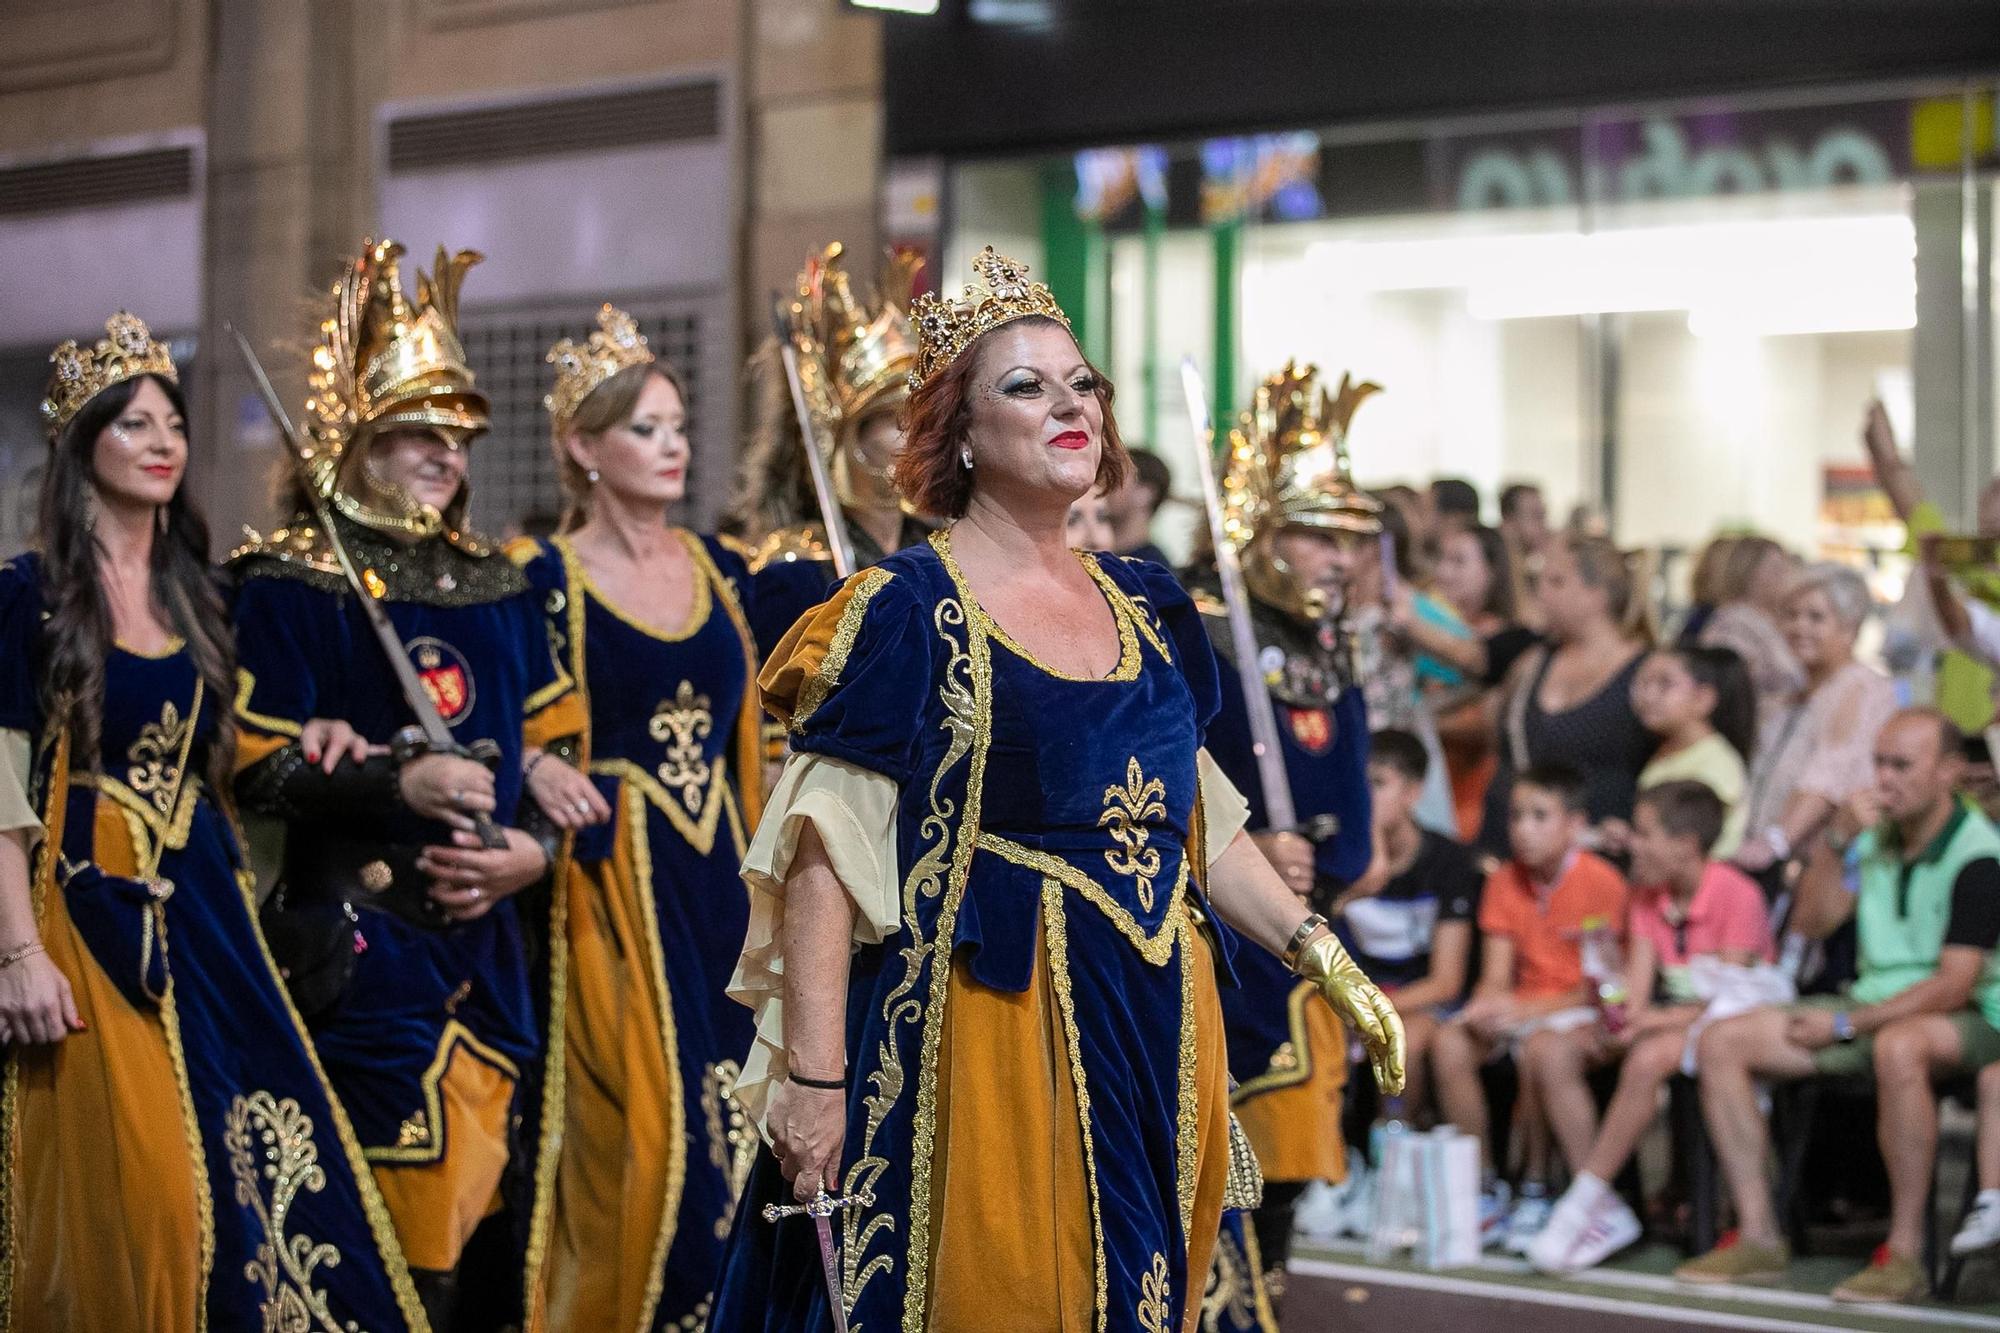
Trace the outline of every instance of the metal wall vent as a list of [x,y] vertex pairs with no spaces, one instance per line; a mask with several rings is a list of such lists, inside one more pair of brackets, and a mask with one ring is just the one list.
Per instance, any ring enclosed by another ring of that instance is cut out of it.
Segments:
[[721,93],[719,81],[710,80],[654,88],[538,101],[483,109],[399,117],[388,125],[388,170],[396,173],[553,156],[630,146],[717,138],[721,131]]
[[174,147],[125,154],[68,159],[0,169],[0,217],[124,205],[147,200],[189,198],[195,193],[195,155],[190,147]]

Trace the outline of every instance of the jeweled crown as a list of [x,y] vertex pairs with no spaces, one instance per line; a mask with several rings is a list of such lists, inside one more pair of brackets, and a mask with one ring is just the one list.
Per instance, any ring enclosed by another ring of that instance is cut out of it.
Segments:
[[50,442],[55,441],[73,418],[93,398],[110,387],[140,375],[152,374],[178,384],[177,372],[167,344],[155,341],[143,320],[121,310],[105,321],[106,337],[87,349],[71,339],[59,344],[50,355],[52,372],[40,410]]
[[581,343],[565,338],[553,344],[545,360],[556,368],[555,385],[543,401],[558,432],[564,429],[588,396],[612,376],[632,366],[653,364],[656,358],[633,317],[606,302],[596,316],[600,328]]
[[1013,320],[1037,316],[1053,319],[1068,330],[1070,322],[1046,284],[1027,280],[1028,266],[998,254],[989,244],[971,261],[978,278],[950,300],[928,292],[915,301],[911,313],[918,337],[917,361],[908,378],[912,394],[961,356],[982,335]]

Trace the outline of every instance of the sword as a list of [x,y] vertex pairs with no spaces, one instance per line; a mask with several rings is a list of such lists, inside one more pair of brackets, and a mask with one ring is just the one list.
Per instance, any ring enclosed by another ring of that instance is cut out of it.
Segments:
[[[356,593],[365,617],[383,650],[403,696],[424,735],[427,749],[433,752],[465,755],[471,752],[457,743],[415,670],[400,635],[350,559],[334,525],[329,506],[313,484],[310,472],[310,455],[248,340],[232,325],[226,325],[267,409],[284,439],[288,454],[298,471],[315,520],[328,543],[348,585]],[[482,848],[499,850],[507,845],[503,834],[486,812],[471,814]]]
[[1182,379],[1188,412],[1197,439],[1196,460],[1239,679],[1247,711],[1258,775],[1263,791],[1267,826],[1274,830],[1293,830],[1297,824],[1296,811],[1279,741],[1275,709],[1257,661],[1259,649],[1237,552],[1226,538],[1221,497],[1213,455],[1214,429],[1201,376],[1190,357],[1182,359]]
[[838,1256],[833,1239],[830,1220],[833,1215],[850,1208],[873,1206],[873,1194],[865,1191],[854,1195],[831,1196],[822,1188],[811,1202],[803,1204],[764,1206],[762,1216],[768,1223],[795,1216],[808,1216],[813,1219],[833,1323],[837,1333],[846,1333],[848,1328]]
[[837,500],[824,458],[819,451],[817,433],[806,397],[797,354],[785,317],[783,298],[774,293],[772,299],[774,327],[794,411],[800,430],[809,475],[820,511],[829,549],[837,576],[844,580],[854,572],[854,559],[844,514]]

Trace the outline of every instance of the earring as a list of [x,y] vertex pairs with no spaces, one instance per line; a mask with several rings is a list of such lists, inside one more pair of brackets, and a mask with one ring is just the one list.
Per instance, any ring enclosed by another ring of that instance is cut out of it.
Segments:
[[600,479],[600,472],[594,468],[587,470],[586,475],[588,483],[594,485],[598,483]]
[[965,470],[972,470],[973,466],[973,461],[969,446],[966,446],[961,448],[961,455],[962,465]]

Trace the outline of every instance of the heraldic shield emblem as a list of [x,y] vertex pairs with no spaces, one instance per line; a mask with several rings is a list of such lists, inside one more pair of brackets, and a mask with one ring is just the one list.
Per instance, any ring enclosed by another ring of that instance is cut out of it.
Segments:
[[437,638],[426,636],[412,640],[408,645],[408,652],[421,682],[443,720],[454,727],[470,713],[474,702],[475,683],[467,661],[457,649]]

